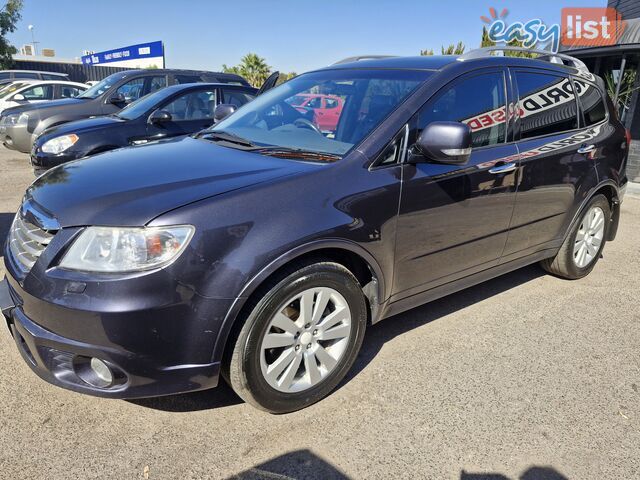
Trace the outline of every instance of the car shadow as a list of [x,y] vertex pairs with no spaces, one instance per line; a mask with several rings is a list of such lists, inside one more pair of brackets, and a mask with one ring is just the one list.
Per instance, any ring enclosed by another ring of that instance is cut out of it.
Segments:
[[[479,302],[533,280],[546,273],[536,265],[532,265],[447,296],[385,320],[368,328],[361,350],[353,367],[338,388],[342,387],[362,371],[374,359],[385,343],[404,333]],[[171,412],[183,412],[205,410],[234,405],[243,402],[221,378],[218,387],[212,390],[153,398],[132,400],[127,401],[144,407]]]
[[[285,453],[226,478],[226,480],[292,479],[319,480],[349,480],[350,478],[337,466],[324,459],[307,449],[301,449]],[[542,466],[532,465],[513,479],[522,480],[567,480],[567,477],[551,466]],[[500,473],[489,472],[475,473],[461,470],[459,480],[513,480],[508,476]],[[424,477],[430,477],[429,472],[424,472]]]
[[447,296],[387,319],[368,327],[362,347],[354,365],[338,388],[346,384],[363,370],[377,355],[385,343],[400,335],[460,310],[538,278],[546,274],[537,264],[525,267]]

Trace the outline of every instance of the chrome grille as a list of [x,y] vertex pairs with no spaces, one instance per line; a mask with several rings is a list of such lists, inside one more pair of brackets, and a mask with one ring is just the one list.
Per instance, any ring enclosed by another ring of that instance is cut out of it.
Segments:
[[28,273],[54,236],[57,230],[45,230],[26,220],[19,211],[16,216],[11,227],[9,238],[9,248],[15,262],[23,273]]

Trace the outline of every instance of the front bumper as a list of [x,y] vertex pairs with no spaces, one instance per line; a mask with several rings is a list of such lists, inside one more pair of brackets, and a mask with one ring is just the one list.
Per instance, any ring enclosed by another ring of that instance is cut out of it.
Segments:
[[[94,312],[72,311],[35,298],[25,292],[13,278],[9,277],[0,281],[0,306],[19,351],[24,360],[39,377],[55,385],[78,392],[102,397],[117,398],[138,398],[159,396],[211,388],[217,386],[220,369],[220,362],[198,363],[185,361],[177,364],[166,360],[175,359],[175,349],[183,347],[188,349],[190,341],[177,334],[173,345],[165,338],[166,351],[158,347],[158,336],[163,335],[161,331],[146,328],[146,322],[136,326],[135,316],[144,317],[148,312],[125,312],[107,317]],[[95,386],[84,380],[89,360],[94,357],[104,361],[112,370],[114,381],[109,386]],[[76,325],[74,339],[44,327],[43,322],[32,319],[25,312],[36,313],[59,320],[65,309],[69,323]],[[158,329],[162,329],[163,316],[168,315],[173,316],[175,312],[163,312],[152,309],[159,322]],[[182,352],[185,360],[191,355],[194,360],[197,352]],[[174,317],[174,322],[185,320]],[[150,350],[149,345],[156,343]]]
[[66,151],[56,155],[54,154],[43,153],[37,139],[31,150],[30,156],[30,160],[34,170],[34,174],[38,176],[44,173],[48,170],[59,165],[81,158],[85,156],[85,152],[76,151],[75,149]]
[[32,134],[28,130],[26,124],[16,125],[4,125],[0,125],[0,139],[5,147],[12,150],[16,150],[25,153],[29,153],[34,140],[35,140]]

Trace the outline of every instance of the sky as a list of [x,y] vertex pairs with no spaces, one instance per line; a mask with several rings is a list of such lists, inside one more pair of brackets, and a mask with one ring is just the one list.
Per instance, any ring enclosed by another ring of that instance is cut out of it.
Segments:
[[561,7],[606,7],[606,0],[528,0],[524,1],[442,0],[242,0],[238,1],[196,0],[110,0],[106,2],[59,0],[24,0],[25,4],[17,30],[6,37],[17,48],[32,41],[28,25],[34,25],[35,40],[39,42],[38,48],[54,48],[58,57],[73,58],[81,56],[83,50],[103,51],[140,43],[159,40],[164,42],[166,67],[220,70],[223,64],[236,65],[244,54],[251,52],[261,55],[274,70],[299,73],[327,65],[348,56],[374,54],[417,55],[423,49],[431,48],[438,53],[440,46],[463,41],[468,49],[479,47],[482,26],[481,15],[488,16],[489,7],[509,10],[507,21],[525,21],[538,17],[548,25],[560,22]]

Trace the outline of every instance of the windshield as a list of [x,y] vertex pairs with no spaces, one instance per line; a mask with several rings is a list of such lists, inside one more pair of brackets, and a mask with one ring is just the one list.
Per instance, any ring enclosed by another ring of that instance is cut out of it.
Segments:
[[122,74],[112,74],[86,90],[80,95],[75,98],[84,98],[93,99],[98,97],[104,93],[114,85],[118,81],[122,78]]
[[326,70],[301,75],[267,92],[248,103],[231,116],[208,130],[208,132],[235,136],[256,147],[264,147],[306,151],[342,156],[358,143],[390,114],[412,91],[432,73],[423,71],[396,70]]
[[12,93],[26,85],[28,85],[28,83],[24,82],[17,82],[6,86],[0,89],[0,98],[2,98],[6,97]]
[[128,120],[132,120],[137,118],[156,106],[160,102],[168,96],[164,89],[161,89],[146,95],[136,100],[128,105],[115,115],[119,117]]

